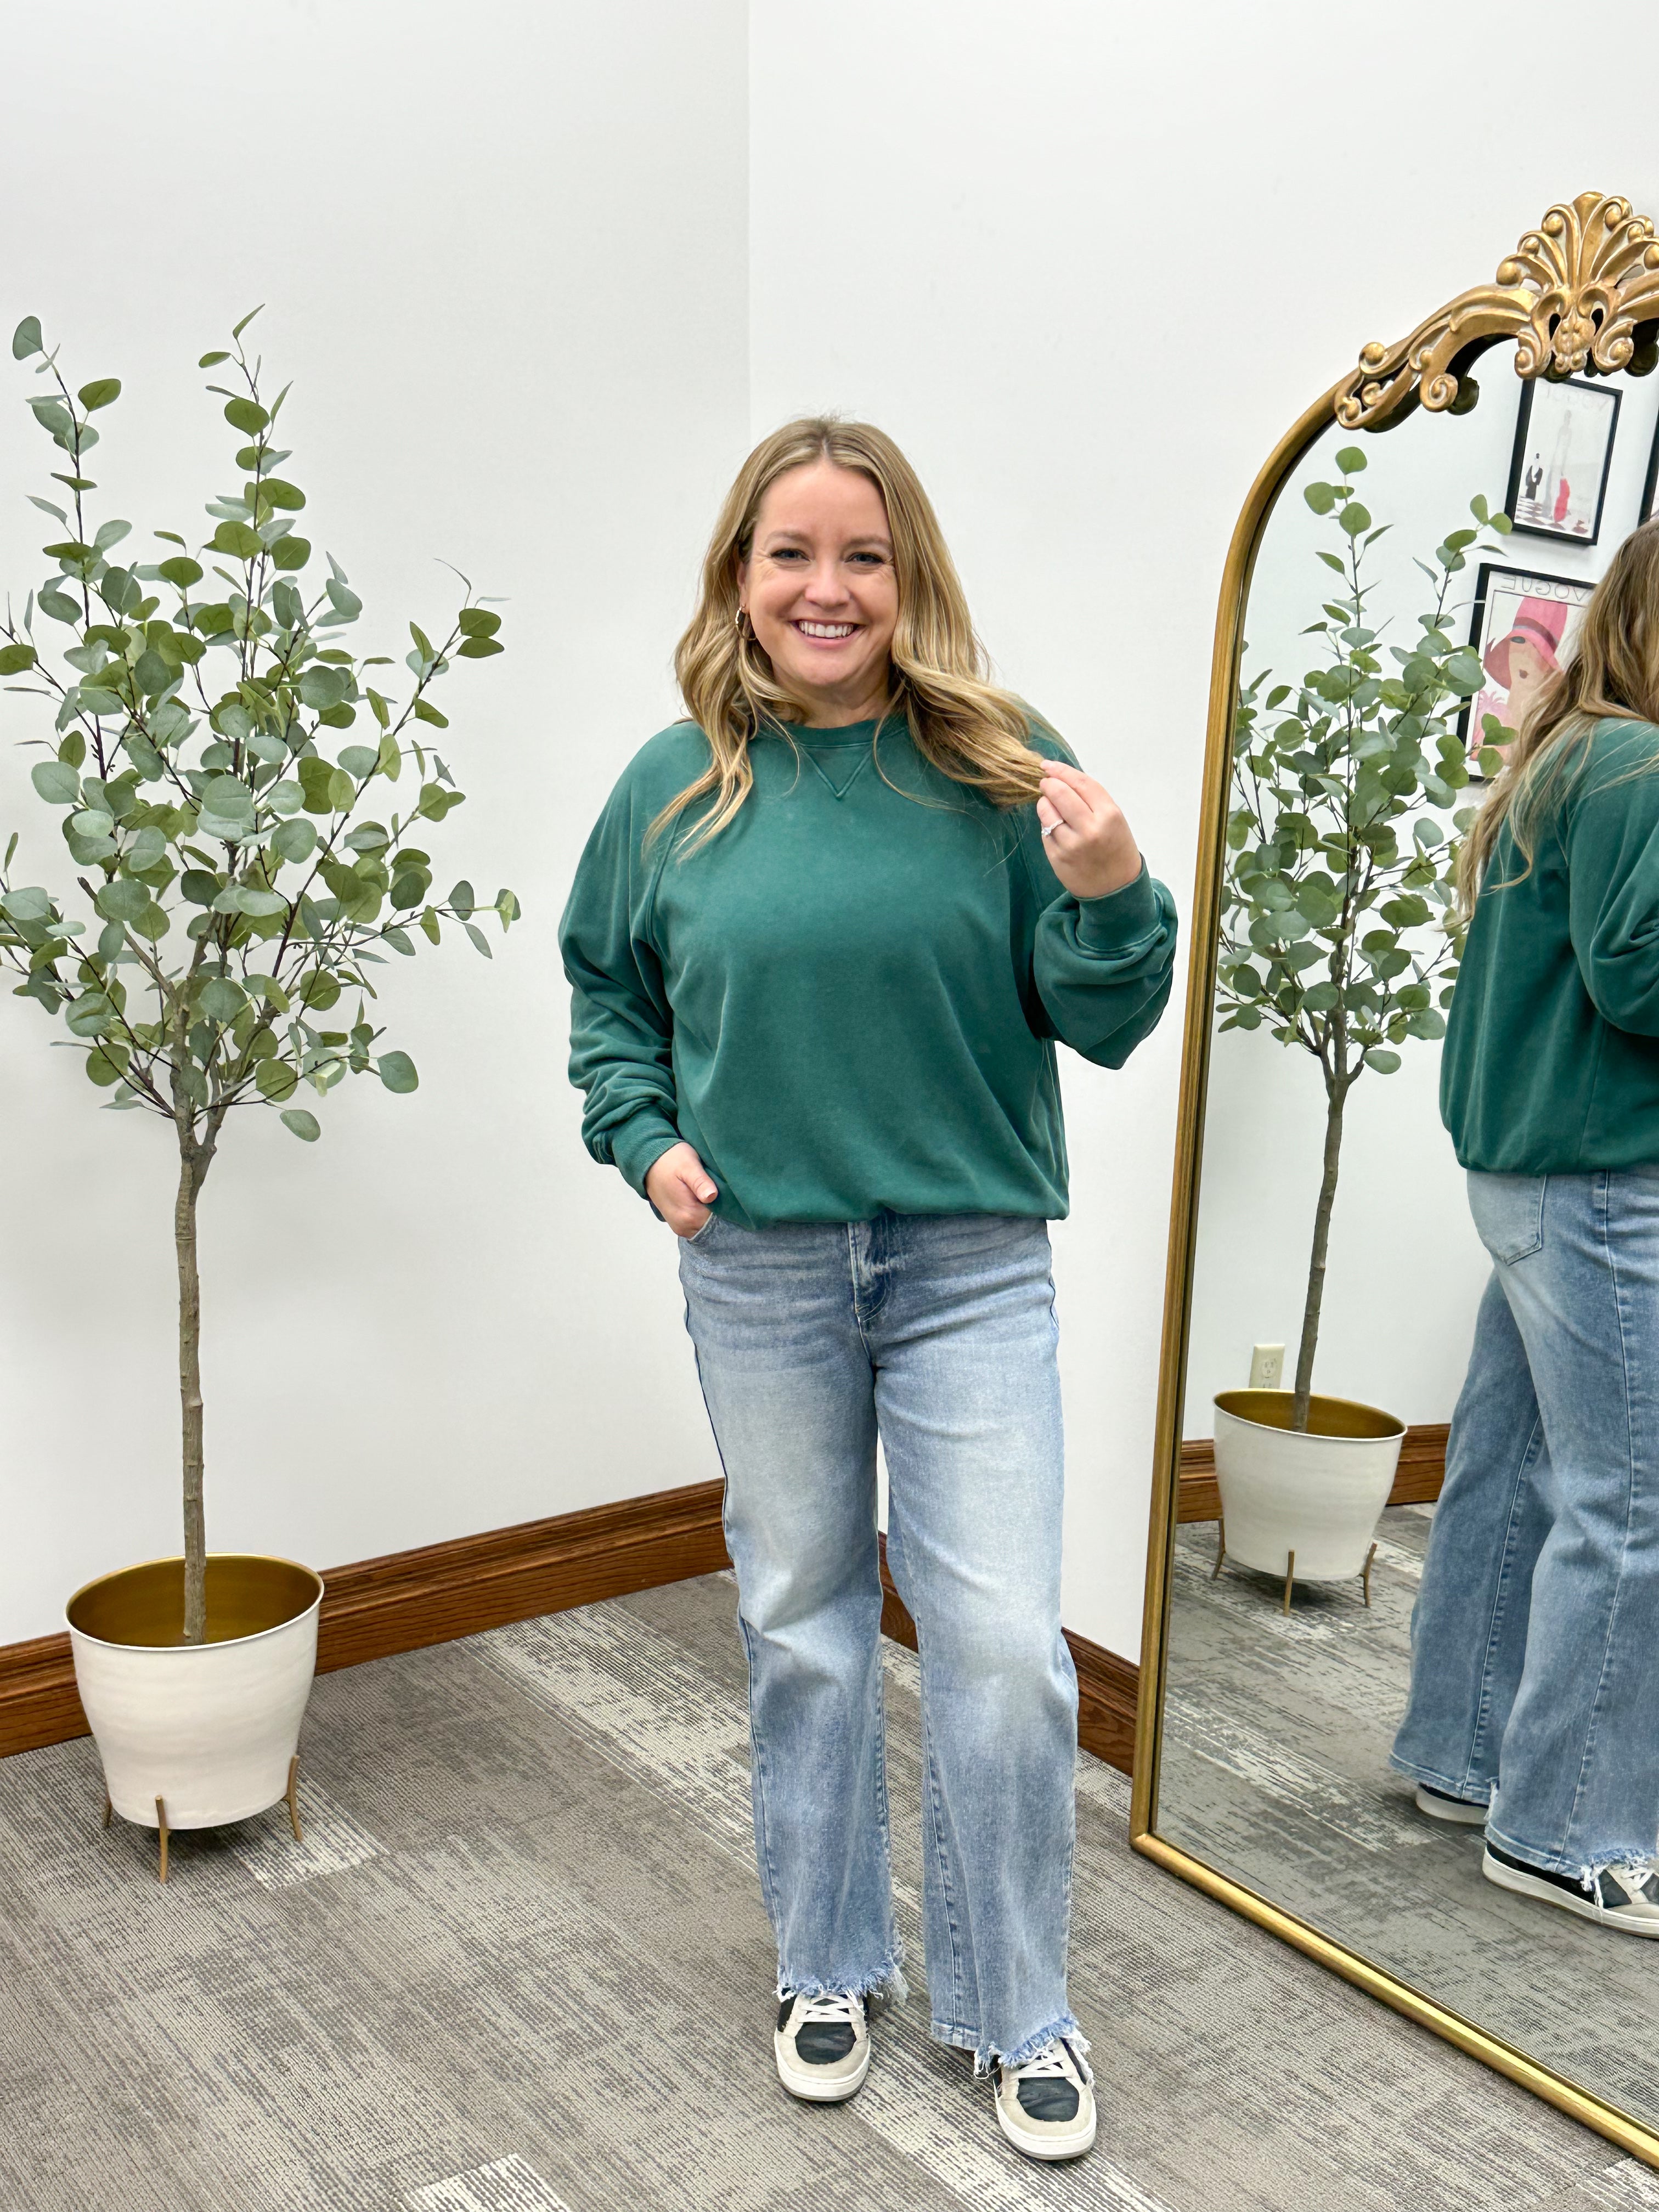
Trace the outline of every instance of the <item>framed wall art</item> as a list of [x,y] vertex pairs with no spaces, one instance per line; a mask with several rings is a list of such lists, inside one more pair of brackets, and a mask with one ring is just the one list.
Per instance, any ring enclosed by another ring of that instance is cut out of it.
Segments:
[[1513,731],[1554,673],[1594,588],[1592,581],[1530,573],[1486,562],[1480,566],[1472,614],[1470,642],[1480,657],[1487,680],[1480,691],[1465,705],[1459,726],[1473,775],[1479,777],[1478,757],[1485,743],[1485,719],[1490,715]]
[[1522,384],[1506,506],[1516,531],[1590,546],[1597,543],[1621,397],[1616,389],[1576,377],[1556,381],[1540,380]]

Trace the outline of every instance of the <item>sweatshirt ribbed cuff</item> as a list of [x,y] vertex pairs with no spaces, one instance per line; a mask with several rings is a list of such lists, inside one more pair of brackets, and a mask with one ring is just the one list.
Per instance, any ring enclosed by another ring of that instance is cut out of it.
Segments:
[[611,1140],[611,1158],[632,1188],[643,1198],[647,1175],[658,1158],[680,1140],[678,1132],[666,1118],[649,1107],[631,1116],[616,1132]]
[[1085,951],[1103,953],[1121,952],[1154,933],[1158,923],[1158,902],[1144,859],[1139,876],[1129,884],[1103,896],[1078,902],[1077,943]]

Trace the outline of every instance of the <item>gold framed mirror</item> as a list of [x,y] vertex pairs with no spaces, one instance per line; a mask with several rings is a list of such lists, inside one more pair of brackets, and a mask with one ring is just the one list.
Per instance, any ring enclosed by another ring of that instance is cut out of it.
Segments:
[[[1659,240],[1626,200],[1591,192],[1552,208],[1485,283],[1455,297],[1395,343],[1375,343],[1287,429],[1252,486],[1230,545],[1216,625],[1183,1047],[1131,1820],[1133,1848],[1637,2154],[1659,2166],[1659,2095],[1645,2052],[1659,1993],[1659,1951],[1481,1882],[1479,1828],[1425,1819],[1386,1754],[1407,1695],[1411,1605],[1487,1260],[1474,1235],[1433,1092],[1455,945],[1443,926],[1457,821],[1535,672],[1526,638],[1552,663],[1616,544],[1655,505],[1659,434]],[[1375,740],[1393,821],[1365,849],[1384,874],[1341,1048],[1322,1049],[1316,985],[1300,1030],[1273,979],[1326,958],[1318,882],[1285,927],[1267,915],[1278,815],[1246,777],[1267,775],[1309,852],[1321,803],[1349,804],[1372,737],[1353,739],[1347,802],[1325,787],[1306,732],[1334,701],[1353,729],[1392,713],[1395,750]],[[1248,1455],[1288,1420],[1297,1382],[1323,1414],[1296,1443],[1326,1449],[1320,1510],[1295,1518]],[[1423,726],[1401,750],[1401,699]]]

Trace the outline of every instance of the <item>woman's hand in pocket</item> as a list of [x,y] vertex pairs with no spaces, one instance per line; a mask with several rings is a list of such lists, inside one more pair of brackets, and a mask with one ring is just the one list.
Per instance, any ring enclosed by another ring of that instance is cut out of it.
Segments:
[[706,1224],[718,1191],[692,1146],[680,1140],[662,1154],[648,1170],[645,1181],[646,1195],[677,1236],[685,1240],[694,1236]]

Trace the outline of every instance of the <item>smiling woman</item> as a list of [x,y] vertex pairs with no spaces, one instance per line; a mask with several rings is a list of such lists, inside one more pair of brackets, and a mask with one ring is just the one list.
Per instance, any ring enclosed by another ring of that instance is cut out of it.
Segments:
[[740,564],[738,628],[746,623],[781,684],[806,702],[805,726],[855,723],[878,715],[888,702],[890,653],[899,607],[893,554],[884,503],[876,484],[863,475],[822,459],[784,474],[769,487],[757,515],[751,552]]
[[1047,1220],[1066,1212],[1066,1170],[1054,1041],[1115,1068],[1156,1024],[1169,993],[1175,916],[1113,800],[1022,702],[994,685],[931,504],[902,453],[871,426],[820,420],[789,424],[750,454],[722,508],[676,666],[690,718],[652,738],[625,770],[580,863],[562,934],[573,994],[572,1078],[586,1092],[588,1150],[618,1168],[678,1237],[689,1328],[726,1478],[726,1520],[750,1673],[757,1863],[780,1951],[775,2059],[786,2089],[813,2102],[852,2096],[870,2064],[869,1999],[904,1990],[890,1893],[880,1686],[876,1445],[881,1437],[890,1481],[888,1564],[919,1630],[929,1764],[925,1921],[933,2034],[997,2070],[997,2123],[1027,2156],[1067,2159],[1093,2142],[1094,2100],[1066,1978],[1077,1684],[1058,1620],[1062,1442]]

